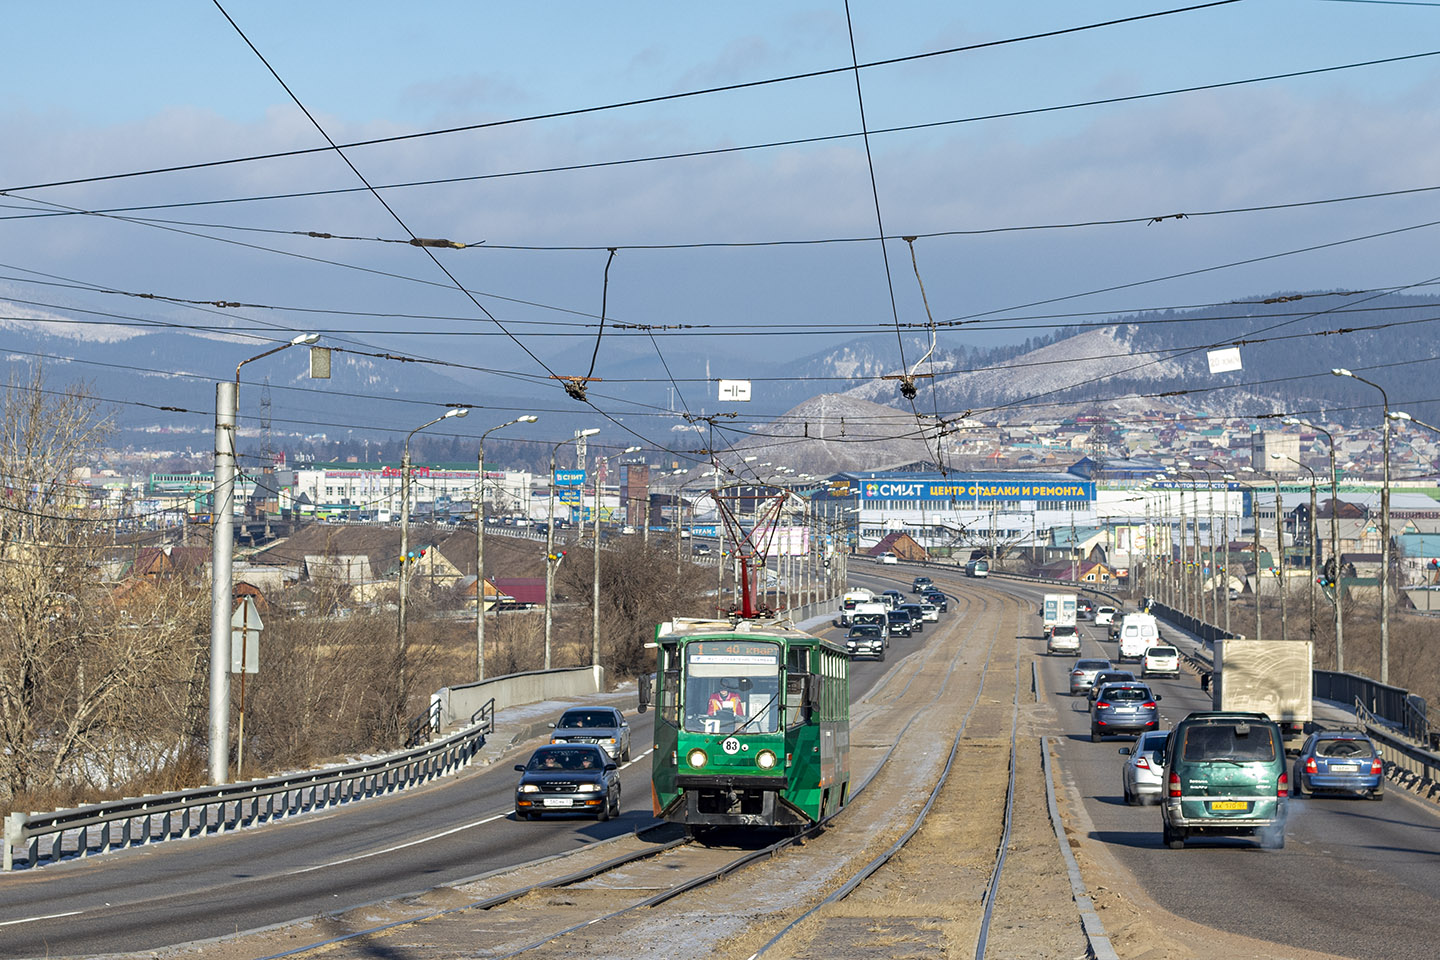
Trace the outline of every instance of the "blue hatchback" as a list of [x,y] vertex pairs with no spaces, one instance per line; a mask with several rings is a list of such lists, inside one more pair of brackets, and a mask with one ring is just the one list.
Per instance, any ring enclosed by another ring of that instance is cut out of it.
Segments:
[[1364,731],[1350,730],[1316,732],[1308,738],[1295,762],[1292,781],[1295,796],[1302,797],[1321,792],[1358,793],[1377,801],[1383,799],[1384,770],[1382,760],[1374,743]]

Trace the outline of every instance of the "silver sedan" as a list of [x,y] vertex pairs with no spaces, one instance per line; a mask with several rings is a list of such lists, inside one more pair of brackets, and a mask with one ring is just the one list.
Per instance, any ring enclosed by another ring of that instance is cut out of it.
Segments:
[[1163,753],[1169,735],[1169,731],[1153,731],[1140,734],[1133,747],[1121,747],[1118,753],[1126,757],[1122,770],[1122,784],[1125,801],[1130,805],[1135,805],[1159,802],[1164,785],[1164,770]]

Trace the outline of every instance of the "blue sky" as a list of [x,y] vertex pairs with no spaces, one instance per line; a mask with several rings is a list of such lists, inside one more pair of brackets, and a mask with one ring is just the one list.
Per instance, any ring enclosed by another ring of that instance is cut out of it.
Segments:
[[[905,243],[889,242],[889,278],[878,242],[660,250],[640,247],[875,237],[877,196],[887,235],[1014,228],[1226,210],[1434,186],[1440,181],[1440,115],[1433,107],[1440,56],[1206,91],[998,119],[979,117],[1440,51],[1440,6],[1292,0],[1242,2],[860,71],[868,129],[964,121],[872,136],[866,157],[853,72],[351,150],[346,154],[373,185],[465,176],[488,179],[383,192],[414,233],[485,245],[437,255],[515,337],[448,339],[447,333],[495,329],[422,252],[410,246],[242,232],[239,228],[405,238],[375,198],[359,193],[183,207],[141,214],[197,224],[183,230],[88,217],[9,219],[0,233],[0,260],[12,268],[177,297],[348,312],[345,316],[268,311],[226,317],[239,325],[375,331],[366,341],[391,349],[498,364],[541,377],[589,361],[608,245],[622,248],[611,266],[606,315],[627,324],[713,324],[717,336],[661,339],[669,356],[713,356],[719,376],[745,377],[747,362],[811,354],[866,329],[926,320]],[[844,2],[699,4],[233,3],[224,8],[337,143],[520,118],[848,66],[851,55]],[[0,113],[9,141],[0,159],[0,188],[320,146],[324,142],[214,5],[194,2],[11,4]],[[1434,277],[1435,227],[1278,258],[1279,253],[1440,221],[1440,195],[1419,195],[1186,220],[926,238],[914,245],[935,319],[1134,309],[1223,301],[1278,291],[1406,285]],[[1179,8],[1157,3],[856,3],[849,7],[862,64]],[[91,210],[358,187],[358,180],[332,152],[199,170],[17,192],[0,215],[47,202]],[[44,301],[49,315],[117,307],[113,298],[36,288],[0,279],[0,296]],[[216,323],[190,307],[125,302],[125,313],[180,323]],[[820,137],[836,140],[643,163],[616,161]],[[1011,342],[1037,331],[997,329],[947,334],[952,344]],[[598,169],[530,172],[600,162]]]

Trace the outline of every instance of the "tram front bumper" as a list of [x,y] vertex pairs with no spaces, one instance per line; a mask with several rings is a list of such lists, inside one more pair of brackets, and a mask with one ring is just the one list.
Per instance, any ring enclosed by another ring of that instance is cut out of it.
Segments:
[[745,826],[773,826],[802,825],[809,822],[807,817],[785,800],[782,795],[787,786],[786,777],[779,776],[711,774],[705,775],[685,774],[676,776],[676,786],[684,790],[679,800],[684,808],[683,820],[691,824]]

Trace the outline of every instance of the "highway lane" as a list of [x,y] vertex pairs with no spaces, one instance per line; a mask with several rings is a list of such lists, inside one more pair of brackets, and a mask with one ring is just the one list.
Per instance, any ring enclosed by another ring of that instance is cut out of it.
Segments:
[[[0,956],[76,956],[147,950],[225,935],[402,896],[561,853],[653,824],[649,783],[653,714],[636,714],[632,704],[620,704],[632,724],[632,763],[622,769],[622,816],[605,824],[575,817],[526,822],[513,818],[514,763],[524,761],[537,740],[488,767],[475,767],[421,789],[221,836],[167,842],[0,877]],[[855,661],[851,674],[851,699],[862,697],[905,655],[921,647],[943,622],[914,637],[894,640],[886,662]],[[820,632],[839,637],[844,632],[826,626]]]
[[[1083,801],[1084,823],[1075,825],[1089,837],[1100,842],[1138,879],[1153,900],[1176,915],[1217,929],[1302,948],[1369,960],[1428,960],[1436,955],[1440,929],[1440,815],[1433,806],[1393,790],[1382,802],[1343,798],[1292,800],[1284,850],[1264,851],[1248,840],[1200,839],[1175,852],[1162,845],[1159,807],[1128,807],[1121,796],[1119,748],[1133,741],[1116,736],[1092,745],[1084,699],[1068,696],[1068,669],[1074,658],[1044,657],[1037,617],[1033,643],[1046,700],[1055,707],[1061,769]],[[1193,710],[1210,709],[1194,675],[1184,671],[1178,680],[1152,678],[1166,727]],[[1101,639],[1103,629],[1085,625],[1082,655],[1115,658],[1115,644]],[[1028,587],[1004,589],[1035,596],[1042,592]]]

